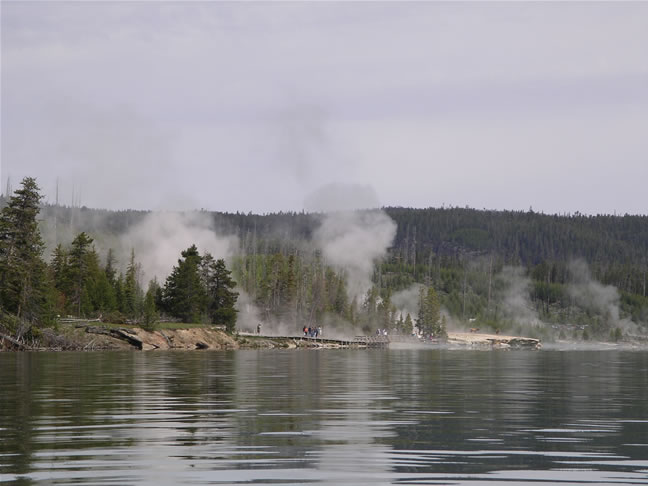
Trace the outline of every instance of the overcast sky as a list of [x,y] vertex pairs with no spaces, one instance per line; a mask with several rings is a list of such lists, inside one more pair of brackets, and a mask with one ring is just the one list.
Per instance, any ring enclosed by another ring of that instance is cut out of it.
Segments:
[[648,3],[383,3],[52,2],[2,1],[1,188],[9,176],[15,189],[23,176],[36,176],[49,201],[54,202],[57,177],[61,203],[71,204],[73,191],[83,206],[110,208],[204,208],[209,210],[266,212],[343,205],[454,206],[495,209],[532,209],[549,213],[648,213]]

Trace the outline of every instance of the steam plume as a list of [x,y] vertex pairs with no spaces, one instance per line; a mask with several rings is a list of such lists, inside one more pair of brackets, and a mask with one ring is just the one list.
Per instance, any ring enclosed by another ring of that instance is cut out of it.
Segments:
[[570,263],[569,270],[571,281],[568,287],[568,292],[570,296],[579,307],[585,309],[594,311],[602,315],[607,319],[608,323],[622,328],[626,331],[637,332],[637,325],[628,319],[622,319],[620,309],[620,296],[617,288],[610,285],[604,285],[592,278],[590,270],[586,262],[582,260],[575,260]]
[[[238,250],[238,238],[232,235],[226,236],[218,235],[214,230],[211,218],[206,213],[196,212],[179,213],[175,212],[155,212],[147,214],[144,220],[131,229],[122,239],[124,249],[134,248],[137,260],[141,263],[145,279],[156,277],[160,280],[165,279],[180,256],[180,252],[195,244],[201,253],[209,252],[216,258],[229,258]],[[122,261],[128,261],[122,257]]]
[[531,285],[531,281],[529,277],[525,275],[524,269],[519,267],[504,267],[497,278],[504,284],[503,303],[503,313],[506,318],[510,319],[520,325],[536,325],[542,323],[530,300],[529,291]]
[[[375,262],[386,255],[387,248],[391,245],[396,233],[396,224],[384,211],[377,209],[365,210],[379,205],[375,192],[370,186],[337,183],[323,186],[306,199],[308,208],[317,211],[326,211],[336,207],[337,211],[323,214],[321,224],[314,234],[314,242],[322,252],[327,262],[346,271],[348,278],[347,292],[350,298],[362,296],[371,286],[371,279]],[[366,209],[361,211],[355,210],[358,208]]]
[[409,313],[412,319],[418,318],[420,291],[424,286],[418,283],[415,283],[408,288],[400,291],[393,294],[391,298],[392,303],[404,317]]
[[379,210],[374,211],[338,212],[326,215],[314,236],[316,243],[321,249],[326,260],[331,264],[345,269],[348,277],[348,293],[350,298],[362,296],[371,286],[371,277],[373,273],[374,263],[385,255],[388,247],[392,244],[396,231],[396,225],[387,214]]

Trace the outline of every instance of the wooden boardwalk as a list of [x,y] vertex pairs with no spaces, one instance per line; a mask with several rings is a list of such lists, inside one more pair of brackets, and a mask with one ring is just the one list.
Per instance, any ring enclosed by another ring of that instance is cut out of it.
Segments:
[[295,340],[311,342],[314,344],[319,343],[326,345],[354,348],[385,348],[389,346],[389,340],[387,336],[356,336],[352,338],[330,338],[320,337],[298,336],[291,336],[290,338]]
[[289,340],[309,343],[315,346],[319,344],[324,346],[356,348],[385,348],[389,346],[390,340],[388,336],[356,336],[352,338],[340,338],[314,337],[299,335],[284,336],[257,334],[252,333],[239,333],[242,335],[249,337],[263,338],[264,339]]
[[397,347],[412,345],[419,346],[485,349],[540,349],[542,345],[540,340],[531,338],[472,333],[463,333],[449,332],[446,340],[442,342],[435,340],[422,340],[414,336],[406,335],[385,335],[359,336],[344,338],[313,337],[300,335],[284,336],[276,336],[248,333],[240,333],[247,336],[266,339],[285,340],[293,341],[314,347],[377,348],[388,348],[392,342]]

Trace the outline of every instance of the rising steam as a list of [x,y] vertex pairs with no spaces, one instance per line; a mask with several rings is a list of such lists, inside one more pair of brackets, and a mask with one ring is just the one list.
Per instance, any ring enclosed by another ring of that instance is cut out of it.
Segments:
[[621,318],[620,303],[620,294],[616,287],[609,285],[605,285],[593,279],[589,268],[586,262],[582,260],[575,260],[570,263],[569,270],[571,281],[568,287],[568,293],[575,303],[581,308],[593,311],[605,317],[609,324],[620,327],[627,332],[637,332],[637,325],[630,320]]
[[532,283],[530,278],[525,274],[525,270],[520,267],[512,267],[508,266],[503,268],[498,278],[503,284],[502,306],[503,315],[507,318],[520,325],[536,325],[541,322],[535,309],[530,299],[530,288]]
[[321,224],[314,234],[314,244],[320,249],[328,264],[344,269],[348,278],[347,292],[350,298],[362,297],[370,287],[375,262],[384,257],[392,243],[396,233],[396,223],[381,209],[367,209],[379,207],[379,203],[375,191],[369,186],[336,183],[323,186],[306,198],[307,207],[311,210],[324,211],[336,210],[323,213]]
[[[123,249],[134,248],[137,261],[141,264],[144,278],[148,280],[156,277],[163,282],[182,252],[194,243],[201,253],[210,252],[216,259],[231,257],[238,249],[238,237],[231,235],[225,236],[217,234],[213,227],[213,222],[209,214],[201,212],[154,212],[148,214],[141,222],[128,231],[122,239]],[[122,255],[121,261],[128,261]]]
[[321,225],[314,234],[314,241],[322,251],[327,262],[346,271],[348,279],[348,294],[350,298],[363,296],[371,286],[371,280],[375,262],[386,255],[387,248],[392,244],[396,231],[396,224],[387,214],[379,210],[372,211],[349,211],[332,213],[325,216]]
[[419,302],[421,289],[425,287],[423,284],[416,283],[407,288],[395,293],[391,297],[391,302],[403,316],[404,319],[408,312],[413,320],[418,317],[419,307]]

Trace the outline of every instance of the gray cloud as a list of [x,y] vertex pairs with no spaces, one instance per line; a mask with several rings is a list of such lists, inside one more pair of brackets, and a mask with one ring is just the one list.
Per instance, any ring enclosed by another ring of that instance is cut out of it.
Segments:
[[648,3],[411,3],[356,3],[84,2],[4,2],[2,8],[2,108],[1,187],[9,174],[15,181],[26,175],[37,176],[51,199],[56,175],[84,187],[84,204],[117,208],[180,205],[214,209],[266,211],[300,209],[305,195],[328,182],[357,181],[376,187],[384,204],[424,206],[447,204],[478,207],[592,212],[645,212],[642,181],[648,179],[648,143],[644,129],[648,121]]

